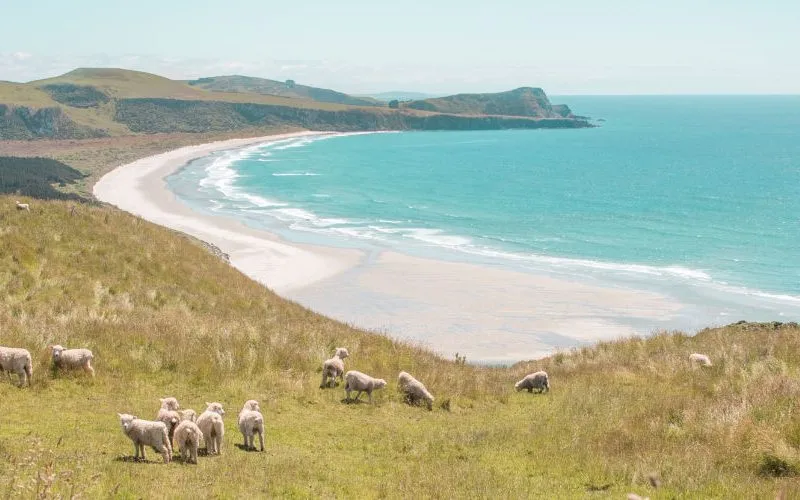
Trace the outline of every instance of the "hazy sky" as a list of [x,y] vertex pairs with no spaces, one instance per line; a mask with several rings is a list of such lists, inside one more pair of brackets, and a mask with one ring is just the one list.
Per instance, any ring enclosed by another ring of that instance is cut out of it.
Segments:
[[497,0],[480,2],[445,0],[391,2],[383,0],[306,0],[302,1],[236,0],[209,3],[179,0],[138,0],[122,2],[105,0],[0,0],[0,80],[25,81],[57,75],[79,66],[113,66],[155,72],[175,79],[226,74],[245,74],[328,87],[353,93],[394,90],[411,90],[444,93],[460,91],[496,91],[526,85],[543,87],[550,94],[757,93],[800,93],[800,0],[661,1],[635,0]]

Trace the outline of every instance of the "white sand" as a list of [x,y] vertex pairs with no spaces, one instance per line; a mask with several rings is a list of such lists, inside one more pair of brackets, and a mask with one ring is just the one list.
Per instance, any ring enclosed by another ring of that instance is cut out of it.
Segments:
[[356,264],[360,256],[359,252],[316,247],[313,252],[301,245],[288,245],[269,233],[252,229],[235,220],[223,217],[212,217],[197,213],[178,200],[167,187],[165,178],[192,160],[218,151],[295,137],[321,134],[317,132],[300,132],[296,133],[253,138],[228,140],[182,148],[142,159],[120,167],[105,175],[95,184],[93,191],[96,198],[157,224],[186,233],[216,246],[228,255],[233,266],[279,293],[307,285],[334,275]]
[[192,160],[220,150],[311,134],[312,132],[247,139],[239,139],[183,148],[123,165],[105,176],[94,186],[95,197],[155,223],[189,234],[212,244],[228,254],[233,266],[284,296],[297,301],[317,311],[355,325],[425,345],[449,358],[458,352],[472,361],[507,362],[540,357],[559,349],[599,340],[646,333],[661,328],[668,328],[682,306],[669,298],[647,291],[600,286],[567,279],[488,266],[417,258],[388,251],[378,251],[366,258],[362,251],[288,243],[264,231],[252,229],[231,218],[199,214],[180,202],[167,187],[164,178]]

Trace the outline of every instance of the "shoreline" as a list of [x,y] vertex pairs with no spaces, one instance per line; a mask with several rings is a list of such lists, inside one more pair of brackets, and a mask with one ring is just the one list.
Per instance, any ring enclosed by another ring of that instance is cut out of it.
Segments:
[[494,266],[414,257],[387,248],[371,251],[289,242],[266,230],[254,229],[231,217],[201,214],[179,200],[167,185],[166,177],[180,170],[191,161],[217,152],[298,137],[328,135],[332,132],[301,132],[242,139],[234,139],[181,148],[123,165],[104,175],[92,188],[96,198],[159,225],[193,236],[227,254],[231,265],[284,298],[295,301],[323,315],[400,340],[414,342],[448,358],[459,352],[472,362],[504,364],[521,360],[539,358],[563,349],[593,342],[643,334],[667,327],[683,305],[661,294],[639,290],[606,287],[571,279],[505,269]]
[[195,212],[179,200],[166,185],[166,177],[178,171],[190,162],[216,152],[299,137],[325,135],[331,133],[306,131],[241,139],[232,139],[181,148],[119,166],[99,179],[91,189],[97,199],[152,222],[194,237],[226,254],[230,264],[248,276],[278,293],[284,293],[293,288],[305,286],[343,271],[357,264],[361,256],[357,251],[322,248],[309,249],[302,245],[288,244],[272,233],[253,229],[234,219],[222,216],[209,216]]

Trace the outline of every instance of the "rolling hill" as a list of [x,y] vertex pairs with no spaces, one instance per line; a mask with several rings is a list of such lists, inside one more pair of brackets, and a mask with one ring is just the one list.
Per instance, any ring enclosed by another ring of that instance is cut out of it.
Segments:
[[375,99],[350,96],[343,93],[328,89],[314,87],[297,84],[291,80],[284,82],[260,78],[233,75],[229,76],[209,77],[193,80],[186,82],[191,86],[217,92],[232,92],[279,96],[300,99],[308,99],[313,101],[357,106],[385,106],[385,103]]
[[351,97],[337,92],[295,85],[292,89],[283,89],[285,95],[270,94],[274,81],[243,77],[220,77],[195,80],[192,84],[142,72],[109,68],[82,68],[57,77],[21,84],[0,82],[0,139],[78,139],[159,133],[217,133],[256,128],[288,127],[348,131],[389,130],[450,130],[525,128],[576,128],[592,126],[587,121],[565,113],[560,114],[541,97],[536,100],[538,108],[524,107],[534,101],[523,97],[510,104],[501,96],[484,99],[483,111],[463,99],[415,101],[400,109],[377,106],[377,101]]
[[508,92],[476,94],[459,94],[451,96],[413,101],[401,104],[403,107],[425,111],[455,114],[519,116],[541,118],[566,118],[574,116],[569,108],[564,105],[552,105],[544,91],[540,88],[523,87]]

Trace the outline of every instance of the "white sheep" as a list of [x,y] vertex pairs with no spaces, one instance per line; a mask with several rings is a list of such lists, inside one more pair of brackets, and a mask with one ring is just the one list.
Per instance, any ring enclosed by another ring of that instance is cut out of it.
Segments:
[[128,414],[118,414],[121,422],[123,432],[132,440],[135,446],[135,459],[138,460],[140,451],[141,451],[142,460],[146,460],[145,451],[145,446],[150,446],[156,451],[162,454],[164,463],[169,463],[172,455],[172,448],[167,433],[167,429],[164,423],[159,421],[150,421],[139,419],[135,416]]
[[195,410],[191,409],[184,409],[177,412],[180,416],[180,420],[183,421],[187,420],[193,422],[197,422],[197,414]]
[[199,444],[203,434],[197,424],[191,420],[191,415],[187,413],[187,418],[183,420],[175,427],[174,438],[184,462],[197,464],[197,460]]
[[77,349],[66,349],[60,345],[51,346],[53,362],[55,367],[60,368],[67,368],[74,369],[81,368],[93,377],[96,375],[92,364],[93,358],[93,354],[90,350],[81,348]]
[[344,367],[343,360],[349,356],[349,351],[345,348],[336,348],[334,356],[323,363],[321,388],[328,387],[328,377],[331,377],[331,382],[334,387],[336,386],[336,377],[343,381]]
[[0,370],[7,373],[9,380],[13,372],[19,376],[19,386],[21,387],[26,384],[30,386],[32,375],[32,359],[29,351],[22,348],[0,347]]
[[178,411],[179,405],[176,399],[171,397],[160,399],[161,403],[161,407],[157,413],[156,420],[162,422],[166,425],[170,442],[174,444],[174,436],[175,428],[182,419]]
[[708,355],[697,353],[693,353],[689,355],[690,362],[701,366],[708,367],[712,366],[711,360]]
[[358,391],[355,399],[358,400],[362,392],[366,392],[369,398],[369,402],[372,403],[372,391],[375,390],[380,389],[386,386],[386,381],[382,379],[377,379],[363,373],[353,370],[346,372],[344,379],[345,379],[346,402],[351,402],[350,393],[353,391]]
[[224,434],[224,425],[222,417],[225,413],[221,404],[216,403],[206,403],[207,409],[197,418],[197,426],[201,429],[208,454],[219,454],[222,441]]
[[527,389],[529,393],[536,389],[540,393],[547,391],[549,393],[549,378],[547,373],[543,371],[539,371],[527,375],[515,384],[515,389],[519,391]]
[[434,398],[422,383],[405,371],[400,371],[398,378],[398,387],[405,395],[405,399],[409,404],[414,405],[419,401],[424,401],[428,410],[432,410]]
[[263,416],[260,411],[259,403],[255,400],[248,400],[239,414],[238,423],[240,431],[244,439],[244,450],[255,450],[254,439],[254,434],[258,434],[260,446],[260,451],[264,452],[264,421]]
[[18,201],[16,201],[16,208],[19,210],[23,210],[30,211],[30,205],[27,203],[21,203]]

